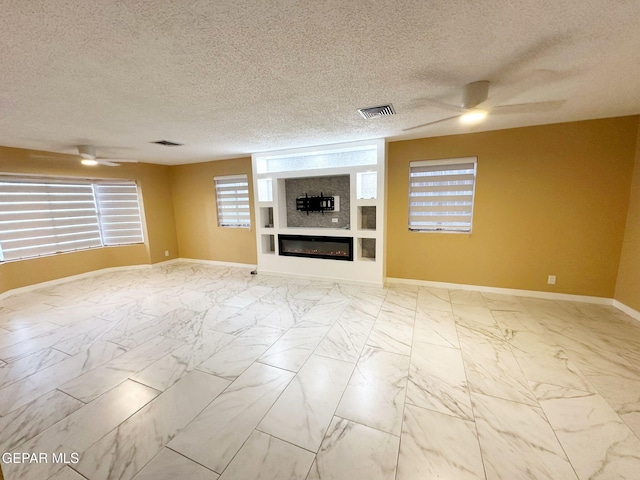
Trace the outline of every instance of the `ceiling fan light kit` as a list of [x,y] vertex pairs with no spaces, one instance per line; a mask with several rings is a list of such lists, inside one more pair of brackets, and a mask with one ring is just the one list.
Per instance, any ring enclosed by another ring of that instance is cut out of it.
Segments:
[[81,163],[82,165],[89,166],[94,166],[98,165],[98,163],[95,159],[87,158],[82,158]]
[[[432,104],[439,107],[445,107],[448,109],[461,112],[457,115],[451,116],[403,129],[403,131],[409,131],[445,122],[457,118],[461,124],[469,125],[478,123],[484,120],[489,114],[494,115],[499,114],[544,111],[550,111],[559,108],[563,105],[564,101],[551,101],[504,105],[495,105],[495,101],[489,102],[489,93],[490,81],[486,80],[480,80],[465,84],[462,88],[462,102],[458,105],[448,104],[437,99],[433,99]],[[502,101],[509,99],[502,94]]]
[[459,117],[461,123],[470,124],[478,123],[485,119],[488,113],[487,111],[479,109],[475,109],[466,112]]

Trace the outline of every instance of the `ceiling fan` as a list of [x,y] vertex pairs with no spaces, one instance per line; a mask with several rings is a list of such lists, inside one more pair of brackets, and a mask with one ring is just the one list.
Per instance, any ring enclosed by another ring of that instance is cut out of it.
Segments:
[[[101,165],[115,167],[124,162],[131,163],[136,163],[136,161],[132,160],[98,157],[95,152],[95,147],[92,145],[77,145],[78,155],[73,155],[74,158],[79,158],[82,164],[88,166]],[[32,155],[36,158],[60,158],[58,157],[43,155]]]
[[78,145],[78,151],[81,158],[81,162],[83,165],[92,166],[100,164],[100,165],[111,166],[118,166],[121,164],[111,161],[116,159],[99,158],[96,156],[95,149],[92,145]]
[[564,104],[565,100],[501,105],[496,105],[516,94],[512,92],[508,92],[489,98],[490,81],[486,80],[480,80],[465,84],[462,88],[462,100],[460,105],[454,105],[432,98],[426,100],[427,103],[445,109],[456,112],[458,114],[404,129],[402,131],[408,131],[440,123],[457,118],[464,123],[475,123],[483,120],[487,115],[502,114],[547,112],[558,109]]

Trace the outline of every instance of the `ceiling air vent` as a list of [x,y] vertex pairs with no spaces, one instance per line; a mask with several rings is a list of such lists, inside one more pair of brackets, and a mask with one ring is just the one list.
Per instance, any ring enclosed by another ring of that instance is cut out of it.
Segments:
[[358,109],[359,114],[366,119],[374,118],[393,115],[395,114],[392,104],[388,104],[384,105],[366,108]]
[[169,141],[165,140],[161,140],[159,141],[155,141],[150,143],[161,145],[164,146],[168,146],[172,147],[177,146],[183,146],[183,144]]

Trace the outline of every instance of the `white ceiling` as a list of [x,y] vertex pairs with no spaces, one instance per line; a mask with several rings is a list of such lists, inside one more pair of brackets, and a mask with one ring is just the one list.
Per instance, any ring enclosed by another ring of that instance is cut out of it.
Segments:
[[[425,137],[640,113],[640,0],[535,0],[529,1],[495,0],[478,1],[460,0],[152,0],[148,1],[68,0],[0,0],[0,145],[75,154],[74,144],[96,144],[98,155],[164,164],[177,164],[236,157],[262,151],[384,137],[392,139]],[[544,101],[565,101],[560,108],[549,112],[489,116],[480,126],[463,126],[454,120],[407,132],[402,129],[453,115],[450,111],[427,103],[428,96],[455,103],[460,101],[460,86],[482,78],[492,82],[490,96],[509,104]],[[356,109],[391,102],[398,115],[370,120],[361,119]],[[148,143],[164,139],[186,144],[182,147],[168,148]]]

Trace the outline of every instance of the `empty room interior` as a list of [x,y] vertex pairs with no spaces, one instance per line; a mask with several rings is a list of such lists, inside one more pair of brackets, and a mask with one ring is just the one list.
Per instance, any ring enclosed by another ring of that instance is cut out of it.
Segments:
[[0,18],[0,419],[0,477],[8,480],[295,479],[303,480],[526,479],[581,480],[638,479],[640,470],[640,129],[640,1],[488,2],[389,0],[123,2],[66,0],[26,1],[4,4]]

